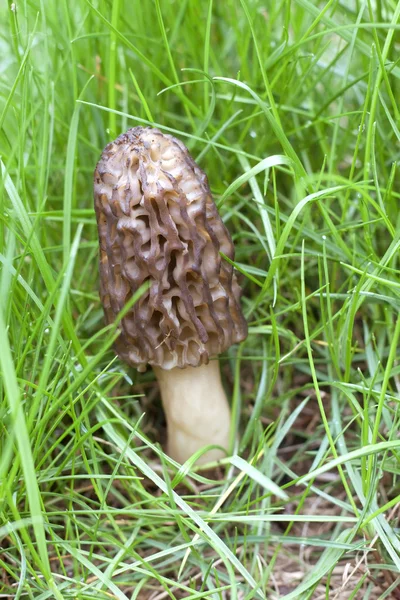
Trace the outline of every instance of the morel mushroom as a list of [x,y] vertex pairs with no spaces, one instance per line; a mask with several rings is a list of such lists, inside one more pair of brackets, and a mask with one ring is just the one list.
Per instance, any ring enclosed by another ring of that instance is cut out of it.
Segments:
[[[121,359],[143,372],[147,364],[152,365],[159,383],[167,423],[169,456],[182,463],[199,449],[212,443],[227,450],[229,444],[230,410],[221,382],[218,360],[209,360],[247,336],[247,326],[239,305],[241,291],[231,265],[221,258],[220,251],[233,260],[234,253],[232,241],[219,215],[211,195],[206,176],[193,160],[182,142],[153,128],[134,127],[106,146],[95,170],[94,181],[95,206],[100,243],[100,294],[107,322],[111,323],[139,287],[149,281],[149,288],[119,323],[120,334],[116,342],[116,350]],[[199,463],[222,458],[223,450],[213,449],[203,454]]]

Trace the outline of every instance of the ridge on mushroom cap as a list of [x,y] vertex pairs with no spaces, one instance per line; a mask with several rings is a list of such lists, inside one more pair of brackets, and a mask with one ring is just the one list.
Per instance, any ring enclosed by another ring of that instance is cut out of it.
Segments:
[[221,258],[220,251],[233,260],[234,252],[232,241],[212,199],[206,176],[193,160],[184,144],[172,136],[150,127],[134,127],[106,146],[96,167],[94,178],[95,207],[100,241],[100,294],[107,322],[111,323],[139,287],[146,282],[150,282],[149,288],[119,323],[120,334],[116,342],[117,353],[126,362],[143,370],[148,363],[166,369],[207,364],[210,356],[214,356],[247,337],[247,326],[239,304],[241,291],[232,266]]

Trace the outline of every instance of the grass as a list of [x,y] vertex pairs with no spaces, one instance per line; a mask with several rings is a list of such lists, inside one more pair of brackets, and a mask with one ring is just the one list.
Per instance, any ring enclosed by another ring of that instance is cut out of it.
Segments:
[[[0,6],[0,373],[0,598],[160,600],[164,599],[398,599],[400,586],[400,436],[400,315],[400,200],[399,183],[400,3],[393,0],[277,0],[178,1],[33,0]],[[235,448],[216,470],[176,465],[163,453],[165,427],[152,371],[140,374],[120,363],[112,349],[116,328],[105,327],[98,295],[97,237],[92,197],[92,172],[103,146],[123,131],[138,124],[154,124],[182,139],[208,175],[217,205],[234,240],[249,338],[220,359],[224,382],[232,398]]]

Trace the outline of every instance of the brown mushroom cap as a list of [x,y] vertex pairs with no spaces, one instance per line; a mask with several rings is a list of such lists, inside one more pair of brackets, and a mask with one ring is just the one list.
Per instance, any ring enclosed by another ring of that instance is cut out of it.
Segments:
[[154,128],[134,127],[106,146],[97,165],[94,176],[95,205],[100,243],[100,294],[107,322],[111,323],[139,287],[146,281],[150,282],[149,288],[121,321],[116,350],[122,360],[143,370],[148,363],[166,369],[207,364],[210,356],[215,356],[246,337],[247,327],[239,303],[241,291],[231,265],[220,257],[220,251],[233,260],[234,252],[231,238],[219,215],[211,195],[206,176],[193,160],[183,142]]

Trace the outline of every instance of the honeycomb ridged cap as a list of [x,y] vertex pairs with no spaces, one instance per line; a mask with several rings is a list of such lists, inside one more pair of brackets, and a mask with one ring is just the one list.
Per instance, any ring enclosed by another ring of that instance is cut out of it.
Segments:
[[207,364],[210,357],[218,355],[232,345],[247,338],[247,325],[240,307],[241,291],[231,264],[221,258],[220,251],[233,260],[234,252],[232,241],[212,199],[206,175],[197,165],[182,142],[153,128],[134,127],[106,146],[96,167],[94,178],[94,195],[100,245],[100,295],[107,322],[111,324],[135,292],[147,281],[150,286],[119,323],[120,334],[115,344],[117,353],[126,362],[143,370],[148,363],[166,369]]

